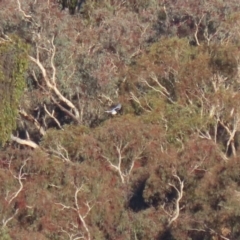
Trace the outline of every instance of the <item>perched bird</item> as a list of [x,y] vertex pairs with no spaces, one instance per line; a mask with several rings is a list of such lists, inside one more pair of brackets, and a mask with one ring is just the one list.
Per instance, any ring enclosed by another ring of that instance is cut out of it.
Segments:
[[113,108],[110,110],[104,112],[109,113],[111,113],[109,114],[115,115],[121,110],[122,106],[120,103]]

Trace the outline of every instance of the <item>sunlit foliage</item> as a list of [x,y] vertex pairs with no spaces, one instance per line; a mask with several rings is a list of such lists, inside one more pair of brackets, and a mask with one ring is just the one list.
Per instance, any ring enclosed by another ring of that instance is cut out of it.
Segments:
[[16,120],[18,112],[19,102],[23,94],[25,87],[25,81],[26,71],[28,63],[27,55],[28,47],[22,40],[15,36],[13,36],[13,39],[8,41],[1,41],[0,44],[0,86],[0,105],[1,103],[0,112],[1,117],[0,120],[0,141],[3,146],[9,138],[11,133],[16,127]]

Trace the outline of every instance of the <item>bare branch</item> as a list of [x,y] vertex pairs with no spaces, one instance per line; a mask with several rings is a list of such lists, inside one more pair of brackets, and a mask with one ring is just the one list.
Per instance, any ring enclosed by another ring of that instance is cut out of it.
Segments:
[[133,92],[130,92],[131,97],[129,98],[138,104],[140,108],[142,108],[144,111],[151,112],[151,111],[143,107],[139,99],[135,96]]
[[176,178],[177,178],[178,181],[180,185],[180,188],[179,189],[174,185],[170,183],[168,184],[171,186],[177,191],[178,195],[177,199],[176,200],[175,206],[175,210],[171,216],[171,220],[170,218],[168,225],[169,227],[172,223],[174,221],[179,217],[180,209],[180,200],[181,200],[183,195],[184,181],[180,181],[182,180],[175,174],[172,175]]
[[54,44],[54,36],[53,36],[51,41],[52,45],[52,49],[51,62],[51,66],[53,71],[52,76],[52,82],[55,88],[56,86],[56,69],[54,63],[54,59],[56,51],[56,48]]
[[51,98],[56,105],[64,112],[69,116],[77,123],[79,123],[79,118],[74,115],[74,114],[69,111],[59,103],[58,103],[56,99],[52,96]]
[[54,204],[62,206],[61,210],[60,208],[61,211],[65,209],[75,209],[73,207],[67,206],[61,203],[56,203]]
[[20,209],[16,209],[14,214],[12,216],[5,220],[5,217],[2,221],[3,225],[2,224],[2,228],[6,227],[6,226],[8,223],[9,222],[16,216],[19,210]]
[[33,115],[27,114],[25,110],[21,109],[20,111],[19,109],[19,113],[22,117],[30,122],[32,122],[37,128],[42,136],[46,134],[44,133],[46,133],[44,129],[37,120],[37,119],[32,116]]
[[63,129],[60,123],[57,119],[58,118],[54,117],[54,109],[51,114],[50,112],[49,112],[45,104],[44,105],[44,109],[47,114],[55,121],[59,128],[63,130]]
[[[103,156],[114,170],[118,172],[120,176],[122,183],[125,183],[125,175],[126,174],[122,173],[121,168],[121,163],[119,161],[118,165],[115,165],[111,163],[111,162],[107,157]],[[119,163],[120,163],[120,167],[119,168]]]
[[108,162],[113,169],[119,173],[122,183],[125,183],[125,179],[126,175],[122,172],[121,167],[123,157],[122,156],[122,151],[129,145],[128,143],[123,147],[122,148],[122,144],[121,142],[119,146],[116,146],[118,157],[118,164],[116,165],[112,164],[110,160],[107,157],[103,156]]
[[155,91],[159,93],[165,97],[167,97],[166,93],[164,93],[164,91],[158,89],[149,84],[146,80],[142,80],[141,82],[145,83],[148,87]]
[[213,229],[209,228],[205,223],[205,227],[210,230],[211,233],[215,234],[221,238],[222,239],[226,240],[230,240],[230,239],[224,236],[217,232]]
[[212,138],[209,132],[210,131],[202,131],[198,129],[197,130],[199,134],[199,137],[205,139],[212,140]]
[[63,102],[71,109],[72,109],[74,113],[74,117],[78,119],[79,117],[79,112],[75,105],[69,100],[63,96],[59,90],[56,85],[56,69],[54,63],[55,51],[56,51],[54,43],[53,44],[54,38],[52,38],[51,44],[52,42],[52,46],[51,53],[52,51],[51,58],[52,77],[51,79],[50,79],[47,74],[46,70],[42,63],[40,62],[39,57],[39,48],[37,45],[37,57],[35,58],[29,55],[29,59],[37,65],[41,71],[43,76],[43,79],[49,89],[56,94],[57,97]]
[[140,151],[137,155],[133,157],[130,167],[124,172],[123,173],[122,166],[122,161],[124,158],[124,156],[122,155],[124,151],[129,145],[129,143],[128,143],[125,145],[123,147],[121,142],[118,147],[117,145],[116,148],[117,152],[118,160],[117,164],[114,165],[109,159],[108,157],[104,156],[103,156],[114,170],[117,172],[118,172],[119,175],[123,184],[127,181],[132,171],[136,160],[140,158],[140,156],[142,153],[142,151]]
[[158,80],[157,75],[156,77],[155,73],[152,73],[151,75],[151,79],[161,88],[163,92],[166,96],[170,96],[170,94],[165,87],[161,84],[160,83]]
[[[25,160],[19,171],[19,172],[17,176],[13,174],[12,174],[14,178],[18,179],[18,181],[20,185],[19,189],[14,193],[11,195],[9,201],[8,199],[8,204],[10,204],[19,194],[22,190],[23,189],[23,185],[22,180],[26,179],[25,178],[24,176],[28,175],[22,172],[24,167],[26,164],[28,160],[29,159]],[[11,172],[10,168],[10,164],[9,167],[10,172]]]
[[219,123],[223,126],[229,135],[229,137],[226,147],[225,155],[227,155],[229,148],[229,146],[231,146],[232,152],[235,157],[236,155],[236,150],[234,142],[234,138],[237,131],[238,126],[240,118],[239,120],[238,116],[235,116],[233,122],[233,126],[231,130],[230,129],[219,117],[218,119]]
[[68,152],[62,145],[58,144],[57,143],[56,150],[52,148],[50,148],[51,153],[52,153],[56,156],[64,161],[68,162],[72,162],[71,161],[69,157]]
[[197,44],[199,47],[200,45],[197,34],[198,34],[199,28],[199,27],[204,16],[204,14],[203,14],[200,19],[198,23],[195,23],[196,28],[194,36]]
[[67,231],[62,228],[61,229],[62,232],[67,234],[69,238],[69,240],[72,240],[85,239],[85,238],[80,232],[81,236],[76,236],[80,234],[79,233],[75,234],[71,234],[67,232]]
[[171,99],[170,94],[164,86],[158,81],[157,77],[153,72],[151,75],[151,79],[156,83],[159,88],[159,89],[149,84],[150,83],[146,80],[143,80],[142,78],[141,82],[145,83],[148,87],[156,92],[160,93],[163,97],[167,98],[171,103],[173,103],[175,102]]
[[11,140],[16,142],[21,145],[24,145],[34,148],[34,149],[39,147],[39,145],[34,142],[30,140],[28,140],[22,139],[13,135],[11,135]]
[[75,234],[71,234],[66,231],[67,230],[60,229],[69,236],[69,239],[73,240],[80,239],[91,240],[91,236],[90,231],[85,220],[89,213],[93,207],[89,205],[89,201],[84,204],[87,206],[87,210],[85,214],[83,214],[82,215],[80,206],[78,202],[78,193],[82,190],[84,185],[81,185],[81,187],[76,187],[76,188],[74,196],[75,207],[64,205],[66,204],[58,203],[54,203],[61,206],[63,208],[60,210],[70,209],[76,212],[78,216],[79,220],[80,220],[86,233],[87,233],[87,237],[84,236],[84,234],[78,232]]
[[20,1],[18,0],[17,0],[19,11],[23,14],[25,18],[32,18],[32,16],[30,15],[28,15],[22,10]]
[[90,240],[91,239],[90,234],[89,228],[88,227],[85,221],[85,219],[89,212],[91,211],[92,207],[91,208],[87,202],[87,204],[88,210],[84,216],[82,216],[80,212],[80,208],[78,202],[78,198],[77,196],[80,191],[81,191],[82,187],[81,185],[81,187],[76,189],[75,194],[75,200],[76,210],[78,214],[78,216],[84,227],[87,233],[88,238],[86,239]]

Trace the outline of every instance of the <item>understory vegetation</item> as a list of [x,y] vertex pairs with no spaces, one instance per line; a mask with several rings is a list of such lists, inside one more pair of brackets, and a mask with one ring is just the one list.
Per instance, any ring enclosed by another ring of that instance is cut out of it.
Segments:
[[[40,1],[22,0],[1,0],[0,5],[1,26],[0,39],[0,155],[0,239],[7,240],[58,239],[113,240],[240,240],[240,59],[240,3],[236,0],[225,1],[209,0],[205,1],[121,0],[68,0],[44,0]],[[115,116],[105,112],[119,103],[122,107]]]

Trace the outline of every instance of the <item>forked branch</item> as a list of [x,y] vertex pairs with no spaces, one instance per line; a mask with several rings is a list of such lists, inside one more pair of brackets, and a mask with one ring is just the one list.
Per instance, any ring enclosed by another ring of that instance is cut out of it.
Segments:
[[3,223],[2,228],[3,228],[7,226],[8,222],[10,222],[17,214],[19,209],[16,209],[13,215],[7,219],[4,218],[2,221],[2,225]]
[[[24,180],[26,175],[28,174],[24,173],[23,172],[23,168],[26,166],[28,159],[26,159],[23,164],[20,168],[20,169],[17,175],[13,174],[11,170],[11,160],[9,163],[9,170],[13,177],[18,180],[19,184],[20,185],[18,190],[10,195],[9,197],[7,193],[7,197],[6,195],[5,200],[9,203],[7,204],[11,204],[13,200],[17,198],[17,197],[23,189],[23,184],[22,180]],[[2,228],[6,227],[9,222],[16,216],[19,210],[18,207],[13,214],[11,215],[13,216],[6,218],[8,219],[3,218],[2,223]]]
[[9,165],[9,170],[12,174],[14,178],[18,180],[19,184],[20,185],[18,190],[9,197],[9,199],[6,199],[8,202],[9,205],[19,194],[22,190],[23,189],[23,185],[22,180],[27,179],[24,177],[28,174],[24,173],[23,174],[23,169],[27,163],[28,159],[26,160],[25,160],[19,171],[18,175],[14,175],[11,171],[10,169],[11,163]]
[[183,196],[184,181],[182,181],[178,175],[174,174],[172,175],[177,179],[180,186],[179,187],[179,188],[174,185],[170,183],[167,183],[171,186],[176,190],[178,195],[176,200],[175,203],[175,210],[172,210],[174,211],[170,213],[164,210],[167,214],[169,216],[169,220],[168,225],[169,226],[175,221],[176,221],[179,216],[180,212],[180,202]]
[[43,79],[49,90],[55,94],[58,98],[61,101],[65,104],[73,111],[75,118],[79,118],[79,112],[75,105],[69,100],[65,97],[64,97],[57,87],[56,80],[56,68],[54,62],[54,61],[56,50],[54,43],[54,36],[51,41],[52,48],[51,49],[51,63],[52,75],[50,78],[48,75],[46,69],[40,61],[39,56],[39,46],[37,46],[36,52],[37,50],[36,58],[32,56],[29,55],[29,59],[37,65],[41,71],[43,78]]
[[123,146],[121,141],[121,143],[117,146],[116,146],[118,161],[116,164],[113,164],[108,157],[104,156],[103,156],[114,170],[118,173],[121,179],[122,183],[126,183],[132,171],[136,160],[140,158],[140,156],[142,153],[142,151],[141,151],[133,157],[130,167],[125,171],[122,170],[122,162],[124,158],[123,153],[125,149],[129,146],[129,143]]
[[[71,234],[67,231],[63,229],[62,228],[62,232],[66,233],[69,237],[69,239],[73,240],[80,239],[91,240],[91,236],[89,228],[85,220],[89,213],[93,207],[94,206],[90,206],[89,202],[84,203],[87,208],[87,210],[84,215],[80,212],[82,211],[78,202],[78,193],[83,190],[84,185],[81,185],[81,187],[76,187],[75,193],[74,196],[74,203],[75,207],[64,205],[66,204],[58,203],[54,203],[61,206],[62,208],[61,210],[67,209],[71,209],[77,213],[78,217],[81,222],[86,233],[86,234],[79,232],[79,230],[78,229],[77,233]],[[87,235],[87,237],[85,236],[83,235]]]

